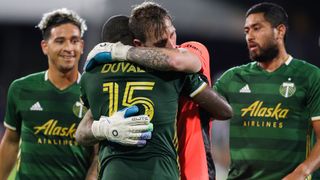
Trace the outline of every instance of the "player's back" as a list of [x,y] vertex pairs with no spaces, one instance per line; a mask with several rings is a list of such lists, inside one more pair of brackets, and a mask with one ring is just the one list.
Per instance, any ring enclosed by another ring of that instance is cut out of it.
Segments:
[[[151,121],[154,125],[154,130],[152,134],[152,139],[148,141],[146,146],[142,148],[131,148],[114,144],[109,142],[102,142],[100,145],[107,148],[102,149],[103,153],[100,153],[101,163],[101,167],[110,168],[109,175],[114,173],[114,177],[129,177],[134,179],[135,175],[122,173],[134,169],[137,175],[143,173],[146,175],[159,178],[178,178],[178,173],[177,154],[176,117],[179,97],[182,90],[188,94],[195,92],[205,84],[197,75],[188,75],[172,72],[161,73],[156,71],[148,71],[134,64],[126,62],[118,62],[120,63],[105,64],[97,67],[91,71],[84,74],[81,81],[81,85],[84,101],[90,106],[95,120],[102,115],[110,116],[115,112],[129,106],[137,104],[141,104],[144,108],[145,113],[151,118]],[[120,168],[111,169],[115,167],[121,167],[122,171],[117,173]],[[121,160],[126,162],[120,165]],[[142,169],[142,173],[137,173]]]

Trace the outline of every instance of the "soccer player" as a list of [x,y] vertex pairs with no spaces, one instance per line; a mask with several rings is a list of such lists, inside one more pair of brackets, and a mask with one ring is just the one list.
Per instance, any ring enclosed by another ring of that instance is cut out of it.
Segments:
[[[125,119],[125,115],[132,116],[138,113],[139,111],[137,107],[132,107],[122,110],[113,114],[114,121],[107,121],[108,123],[103,125],[101,131],[105,131],[105,139],[114,143],[117,143],[128,146],[142,146],[146,144],[146,140],[151,138],[152,124],[150,122],[150,118],[144,116],[132,117]],[[109,18],[103,26],[101,36],[102,42],[120,42],[124,44],[133,44],[133,37],[129,29],[128,24],[129,19],[127,16],[117,15]],[[76,139],[80,144],[87,145],[93,145],[98,142],[91,132],[92,123],[94,121],[92,113],[89,108],[83,119],[80,123],[77,130],[75,135]],[[99,64],[103,64],[104,59],[102,58],[103,61],[97,62],[95,61],[94,63],[87,61],[84,68],[85,69],[90,65],[91,69]],[[113,135],[112,131],[117,131],[117,136]],[[101,120],[106,120],[106,118],[102,116]],[[142,117],[142,119],[138,121],[135,119]],[[134,129],[134,131],[130,130]],[[102,140],[101,138],[98,140]]]
[[[230,122],[230,142],[231,164],[228,179],[271,179],[282,179],[286,180],[293,179],[305,179],[314,171],[320,167],[320,90],[320,73],[319,68],[304,61],[294,58],[288,54],[285,48],[285,40],[288,30],[288,16],[283,8],[273,3],[260,3],[253,6],[247,11],[244,29],[247,45],[252,63],[233,68],[225,72],[215,84],[215,89],[225,97],[234,109],[234,116]],[[311,143],[310,138],[312,127],[316,134],[317,141],[314,147],[310,149]]]
[[[144,111],[148,116],[142,118],[150,118],[154,126],[152,137],[144,147],[133,147],[123,146],[107,141],[101,141],[99,156],[101,169],[99,176],[103,179],[140,179],[146,177],[152,179],[179,179],[179,174],[176,150],[177,146],[176,126],[176,116],[178,105],[178,100],[180,93],[184,92],[193,97],[207,85],[199,76],[171,72],[166,74],[149,70],[129,62],[114,62],[116,63],[105,64],[97,66],[90,71],[84,73],[81,79],[82,99],[85,105],[90,108],[94,119],[99,119],[101,115],[106,115],[110,117],[105,121],[102,120],[93,122],[92,127],[92,133],[98,139],[102,140],[106,133],[101,130],[108,121],[113,121],[114,114],[120,109],[126,107],[138,104],[142,104]],[[121,132],[112,130],[113,136],[120,136]]]
[[[201,117],[201,125],[200,122],[200,112],[199,105],[192,102],[189,98],[183,97],[180,100],[180,110],[178,124],[179,150],[179,157],[181,169],[181,179],[210,179],[214,179],[215,174],[214,169],[214,165],[211,157],[209,133],[210,129],[208,117],[203,115]],[[163,59],[155,58],[150,60],[145,58],[127,57],[129,61],[134,62],[147,67],[159,70],[173,70],[191,72],[195,72],[199,71],[199,62],[201,62],[201,72],[208,78],[210,84],[209,55],[205,46],[197,42],[187,42],[178,47],[186,49],[190,52],[195,54],[197,58],[193,58],[191,62],[189,58],[175,58],[164,61]],[[148,2],[149,3],[144,3],[137,7],[135,14],[133,11],[131,18],[131,28],[137,38],[135,41],[137,47],[146,42],[141,43],[139,39],[145,41],[147,37],[150,27],[156,26],[150,22],[153,22],[151,17],[158,17],[159,11],[166,12],[160,18],[169,17],[171,23],[169,28],[170,38],[166,39],[160,38],[159,41],[154,44],[146,44],[145,46],[167,47],[176,48],[176,35],[174,26],[172,24],[170,16],[167,11],[158,5],[157,4]],[[204,106],[208,108],[216,107],[217,110],[220,108],[216,106]],[[220,110],[221,115],[225,114],[222,107]],[[185,68],[177,68],[178,65]],[[203,145],[205,142],[206,146]]]
[[[93,147],[85,147],[81,146],[76,142],[74,137],[77,126],[87,109],[79,102],[80,88],[79,84],[80,76],[78,69],[78,65],[80,57],[83,52],[83,42],[82,37],[87,27],[84,20],[73,11],[63,8],[44,14],[38,26],[42,33],[43,39],[41,42],[42,51],[47,56],[49,68],[45,71],[32,74],[14,81],[10,86],[8,93],[8,100],[4,124],[6,128],[5,134],[2,140],[0,148],[0,179],[6,179],[16,162],[19,150],[19,158],[17,162],[17,179],[76,179],[95,178],[97,169],[93,167],[98,163],[92,163],[94,155]],[[93,171],[88,171],[91,165]]]
[[[165,54],[169,52],[172,54],[177,53],[179,53],[179,50],[171,49],[162,49],[162,50],[158,48],[138,48],[128,47],[130,50],[123,55],[122,54],[120,59],[126,60],[125,59],[125,57],[130,57],[131,55],[135,55],[135,57],[132,57],[133,59],[138,57],[143,59],[147,59],[155,55],[157,56],[155,60],[159,61],[159,60],[163,59],[163,61],[167,60],[170,55],[171,54]],[[163,29],[160,28],[157,33],[159,33],[157,37],[156,34],[150,33],[152,34],[147,34],[146,38],[147,37],[145,42],[141,42],[141,41],[140,39],[135,39],[136,41],[140,41],[142,46],[148,46],[148,45],[145,44],[150,44],[149,46],[154,46],[154,44],[158,42],[160,39],[162,42],[162,38],[164,38],[168,39],[172,37],[171,34],[176,32],[172,32],[172,28],[171,19],[170,20],[168,16],[163,16],[163,14],[167,12],[163,11],[160,14],[161,20],[157,23],[161,24]],[[114,71],[117,69],[118,72],[120,67],[122,70],[125,66],[123,65],[115,67],[112,66],[116,66],[113,64],[117,64],[119,63],[114,63],[112,64],[105,64],[103,69],[96,67],[92,70],[86,73],[87,74],[82,77],[84,78],[88,77],[96,79],[98,78],[90,77],[95,73],[99,72],[110,73],[118,73]],[[157,141],[158,131],[155,136],[156,129],[157,131],[159,125],[155,123],[158,122],[157,120],[153,120],[151,121],[155,124],[155,128],[152,139],[146,145],[146,147],[152,147],[154,143],[154,141]],[[139,93],[138,89],[147,91],[146,92],[141,94],[148,96],[150,96],[146,88],[143,89],[143,84],[147,85],[147,83],[141,83],[139,89],[137,86],[136,88],[132,87],[126,88],[126,91],[132,89],[136,89],[136,90],[137,95]],[[150,112],[154,112],[154,114],[156,114],[160,117],[161,117],[169,112],[173,112],[169,110],[165,110],[168,112],[164,113],[165,112],[160,109],[155,109]],[[99,98],[97,99],[98,103],[94,100],[93,99],[89,100],[89,105],[91,101],[92,104],[99,104],[103,102],[106,98]],[[138,175],[137,176],[137,177],[141,176],[142,171],[141,170],[141,166],[143,169],[144,165],[139,165],[136,170]],[[105,49],[107,45],[109,47],[110,43],[102,43],[96,48],[100,48]],[[112,49],[126,48],[123,45],[111,44],[113,46]],[[161,77],[165,79],[170,79],[170,75],[167,74],[163,75],[162,73]],[[155,172],[151,172],[151,167],[155,166],[151,164],[150,165],[150,178],[152,178],[154,174]],[[149,26],[148,29],[149,32],[153,32],[155,26]],[[175,94],[176,90],[172,91],[174,92],[166,92],[169,96],[168,98],[172,97],[171,93]],[[84,87],[88,89],[91,87],[97,87],[94,85],[85,85]],[[156,95],[160,96],[165,92],[157,92]],[[108,88],[113,90],[113,92],[118,91],[111,87],[106,88],[106,92]],[[157,100],[158,97],[151,96],[151,98],[155,99],[156,102],[160,100]],[[167,104],[167,107],[163,106],[164,109],[169,107],[169,105],[173,103],[172,102]],[[115,54],[119,55],[119,52],[117,52],[113,51],[112,56]],[[132,98],[130,97],[125,99],[142,99],[142,97],[140,98]],[[160,98],[163,99],[159,102],[163,101],[167,101],[167,98]],[[169,176],[162,176],[161,175],[157,178],[164,178]],[[96,128],[92,128],[92,129],[93,134],[97,134],[94,132]],[[169,47],[173,48],[170,46],[172,45],[167,44],[164,46]],[[125,103],[127,107],[131,104],[127,102]],[[100,108],[98,108],[100,112],[105,112]],[[111,97],[121,97],[121,95],[118,96],[114,95]],[[97,94],[99,92],[94,92],[90,94]],[[96,115],[95,119],[100,117],[98,113],[98,116]],[[101,165],[108,168],[109,165]],[[114,172],[113,175],[114,176],[119,172]],[[122,173],[122,176],[126,176],[126,173]],[[132,164],[132,168],[133,168],[137,165]],[[89,79],[84,79],[85,81],[89,82]],[[97,109],[91,107],[93,111]],[[153,103],[155,104],[157,108],[158,107],[157,103]],[[151,14],[151,17],[160,17],[158,16],[152,16]],[[117,94],[121,94],[120,90],[119,93],[114,93]],[[107,171],[103,167],[102,170]],[[162,86],[167,87],[167,84]],[[123,99],[122,103],[126,102],[124,100]],[[81,133],[77,132],[77,134],[83,134]],[[151,13],[155,11],[152,11],[148,13]],[[125,64],[129,64],[126,61]],[[110,86],[114,86],[111,83]],[[126,95],[128,93],[124,93],[126,97]],[[157,145],[161,147],[161,144]],[[95,96],[93,95],[92,95],[91,98]],[[135,93],[130,93],[131,95]],[[110,106],[110,101],[109,103],[109,108]],[[78,131],[81,129],[79,127]],[[131,175],[131,178],[135,178],[133,177]],[[119,57],[115,57],[113,58],[117,58]],[[154,72],[156,71],[152,71],[150,72]],[[131,103],[135,103],[134,101]],[[151,113],[151,117],[153,116]],[[104,160],[102,161],[106,161],[108,160]],[[112,159],[110,162],[112,163]],[[148,60],[151,61],[152,59]],[[143,71],[139,72],[142,73]],[[93,123],[97,124],[96,122]],[[117,84],[114,85],[117,86]],[[120,174],[117,175],[120,176]],[[149,21],[152,22],[154,21]],[[113,67],[108,67],[111,66]],[[98,68],[97,70],[95,69]],[[170,74],[172,73],[171,71]],[[175,97],[176,99],[176,94]],[[101,99],[103,100],[98,100]],[[94,113],[93,114],[95,117]],[[171,167],[174,168],[176,167]]]
[[[209,118],[204,114],[200,122],[200,110],[199,105],[195,103],[188,96],[182,96],[179,100],[179,111],[177,125],[177,130],[179,142],[179,160],[181,168],[181,179],[194,179],[201,180],[214,179],[215,175],[214,164],[212,158],[210,145],[210,123]],[[176,30],[172,22],[171,16],[166,9],[155,3],[146,2],[137,7],[132,11],[129,23],[129,26],[134,35],[134,42],[136,46],[141,46],[143,44],[148,47],[149,46],[173,48],[177,48],[176,41]],[[200,71],[207,77],[210,86],[211,81],[210,74],[209,54],[206,48],[203,44],[196,42],[187,42],[178,47],[183,48],[192,54],[196,55],[201,68],[194,72]],[[149,34],[151,34],[150,27],[157,26],[154,22],[155,16],[163,19],[168,18],[170,23],[166,24],[167,28],[168,37],[160,37],[155,43],[151,44],[146,41]],[[179,64],[196,64],[189,60],[183,59]],[[165,70],[172,70],[169,68],[160,68],[158,67],[154,69]],[[181,69],[173,69],[177,71],[181,71]]]

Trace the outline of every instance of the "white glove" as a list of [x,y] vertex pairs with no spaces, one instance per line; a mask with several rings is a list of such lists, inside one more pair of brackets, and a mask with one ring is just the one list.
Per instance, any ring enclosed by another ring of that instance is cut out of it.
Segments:
[[[150,118],[146,115],[142,115],[125,118],[125,114],[129,111],[132,111],[132,107],[129,107],[121,111],[115,112],[111,117],[101,116],[99,121],[94,121],[91,128],[93,134],[97,139],[102,140],[106,139],[110,141],[118,143],[122,145],[128,145],[145,146],[147,139],[151,139],[153,129],[153,125],[150,121]],[[133,107],[138,108],[134,106]]]
[[127,45],[123,45],[121,42],[113,43],[104,42],[96,45],[90,52],[87,57],[84,68],[85,71],[88,71],[94,68],[96,65],[110,62],[115,61],[125,61],[127,57],[127,53],[128,51],[132,46]]

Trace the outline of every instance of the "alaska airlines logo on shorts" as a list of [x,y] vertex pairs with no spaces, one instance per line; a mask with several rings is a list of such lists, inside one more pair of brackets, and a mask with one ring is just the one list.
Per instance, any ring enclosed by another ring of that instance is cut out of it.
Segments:
[[251,117],[269,117],[274,118],[277,120],[287,118],[287,115],[289,111],[289,109],[281,107],[281,105],[283,104],[279,103],[274,107],[267,107],[263,106],[264,101],[254,101],[250,106],[246,108],[242,108],[241,111],[242,112],[241,117],[248,115]]
[[[291,82],[282,82],[284,83],[280,86],[279,90],[280,94],[286,98],[290,97],[295,93],[296,89],[295,84]],[[287,79],[290,81],[291,81],[291,78]]]
[[44,135],[49,136],[59,136],[73,138],[75,137],[76,127],[76,123],[71,124],[71,126],[69,127],[58,126],[58,120],[51,119],[48,121],[40,126],[35,126],[34,128],[35,132],[34,133],[35,135],[41,133],[41,131]]

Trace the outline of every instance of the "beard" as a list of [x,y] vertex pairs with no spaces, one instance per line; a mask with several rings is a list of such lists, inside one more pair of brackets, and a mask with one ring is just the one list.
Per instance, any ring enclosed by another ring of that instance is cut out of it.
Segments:
[[74,68],[74,66],[70,67],[59,67],[59,70],[61,73],[65,73],[64,74],[69,72],[73,70]]
[[262,48],[262,47],[258,45],[258,51],[250,51],[249,49],[249,54],[250,58],[252,61],[263,62],[267,62],[271,61],[276,57],[278,56],[279,52],[279,50],[276,43],[269,43],[267,47],[266,45],[266,48]]

